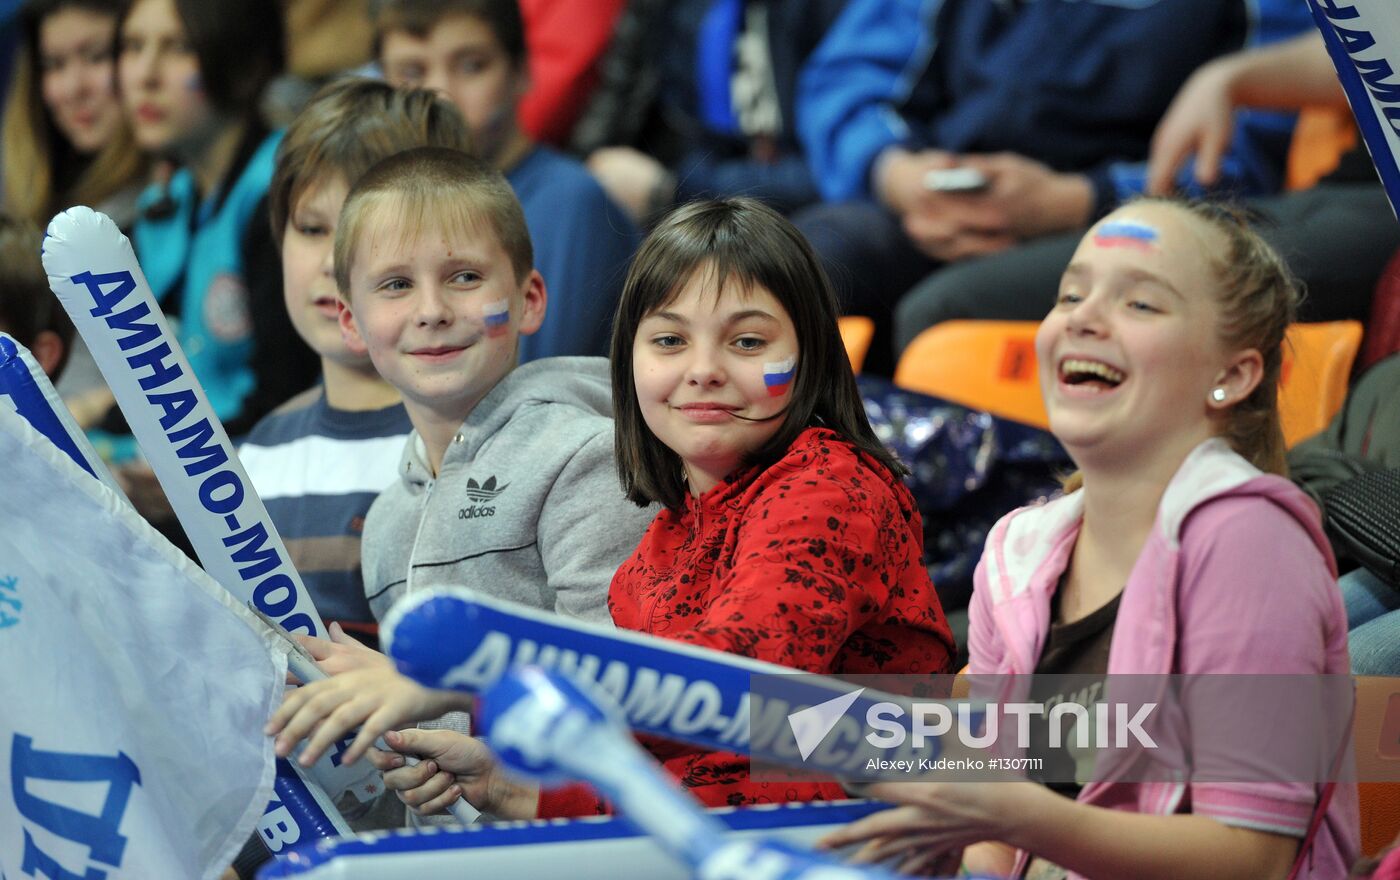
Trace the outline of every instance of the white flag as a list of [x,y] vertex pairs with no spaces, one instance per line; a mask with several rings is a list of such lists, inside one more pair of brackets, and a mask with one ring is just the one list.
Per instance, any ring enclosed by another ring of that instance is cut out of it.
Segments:
[[0,407],[0,681],[0,874],[9,880],[32,876],[60,880],[135,878],[216,878],[248,837],[272,794],[273,754],[262,727],[282,696],[285,650],[247,623],[248,612],[193,563],[165,541],[108,488],[94,480],[15,414]]

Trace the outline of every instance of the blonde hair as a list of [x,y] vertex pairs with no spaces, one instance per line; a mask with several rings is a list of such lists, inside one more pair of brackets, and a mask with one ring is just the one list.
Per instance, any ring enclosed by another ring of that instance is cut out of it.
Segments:
[[[1217,282],[1215,294],[1219,317],[1216,331],[1219,341],[1229,350],[1256,349],[1263,358],[1263,373],[1253,392],[1223,413],[1221,435],[1235,452],[1266,473],[1287,475],[1286,450],[1278,403],[1285,339],[1289,326],[1294,322],[1301,295],[1298,281],[1281,256],[1251,227],[1249,216],[1237,206],[1203,201],[1153,197],[1134,200],[1130,205],[1161,204],[1180,209],[1218,235],[1222,245],[1218,258],[1210,260],[1210,269]],[[1076,472],[1063,482],[1066,493],[1082,487],[1082,475]]]
[[123,114],[110,141],[89,159],[78,155],[55,125],[43,100],[38,38],[43,19],[70,7],[113,16],[114,52],[116,32],[124,3],[98,0],[59,0],[28,4],[21,15],[24,39],[15,57],[11,87],[6,100],[0,151],[3,155],[3,189],[6,212],[43,226],[61,209],[79,204],[96,207],[144,178],[148,163],[136,145]]
[[397,215],[378,226],[395,230],[400,245],[433,228],[452,238],[477,238],[487,230],[495,234],[510,260],[518,283],[533,270],[533,251],[522,208],[511,187],[498,171],[460,151],[436,147],[423,147],[396,154],[376,164],[353,184],[340,213],[334,245],[335,278],[342,297],[349,300],[351,271],[358,245],[387,207],[397,207]]
[[267,196],[274,239],[279,245],[297,201],[309,186],[340,176],[349,187],[380,160],[414,147],[435,146],[469,152],[470,136],[465,121],[452,103],[425,89],[398,90],[379,80],[355,78],[334,82],[319,91],[291,124],[278,149],[275,169]]

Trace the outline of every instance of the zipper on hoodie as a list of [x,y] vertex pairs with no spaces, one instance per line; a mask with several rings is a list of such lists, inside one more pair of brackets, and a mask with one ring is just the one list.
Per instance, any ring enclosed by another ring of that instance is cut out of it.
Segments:
[[405,595],[411,595],[415,590],[415,562],[418,557],[418,547],[425,525],[432,494],[436,483],[436,479],[429,479],[425,485],[422,501],[420,505],[418,522],[413,543],[411,548],[405,586]]

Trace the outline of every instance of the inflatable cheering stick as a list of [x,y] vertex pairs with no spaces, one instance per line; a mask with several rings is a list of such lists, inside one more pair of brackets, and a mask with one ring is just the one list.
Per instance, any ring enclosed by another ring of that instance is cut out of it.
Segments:
[[[794,675],[792,669],[645,634],[596,625],[489,598],[459,587],[439,587],[419,591],[398,601],[382,621],[381,642],[402,673],[428,687],[481,695],[512,668],[528,665],[555,670],[616,705],[623,720],[634,731],[711,749],[749,755],[756,760],[844,779],[868,779],[867,764],[870,759],[896,756],[866,740],[857,721],[879,704],[909,705],[909,699],[815,675]],[[984,757],[952,736],[928,737],[923,747],[907,745],[897,758]],[[839,704],[842,715],[834,727],[803,710]],[[900,719],[903,724],[915,717],[911,705]],[[985,710],[972,705],[973,719]],[[841,747],[820,747],[841,741]]]
[[847,866],[826,857],[772,841],[737,841],[726,838],[724,826],[709,816],[636,744],[614,706],[606,708],[564,677],[531,665],[512,670],[482,694],[481,721],[485,735],[503,764],[516,773],[548,784],[580,779],[589,782],[610,798],[623,816],[655,839],[663,849],[687,865],[700,880],[865,880],[894,877],[884,871]]

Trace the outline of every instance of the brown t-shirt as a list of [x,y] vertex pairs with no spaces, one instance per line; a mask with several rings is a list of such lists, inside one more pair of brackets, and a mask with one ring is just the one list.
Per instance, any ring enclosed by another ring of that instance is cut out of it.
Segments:
[[[1066,701],[1077,703],[1090,711],[1101,698],[1107,674],[1109,651],[1121,597],[1121,592],[1100,608],[1075,621],[1059,623],[1059,590],[1051,604],[1052,623],[1035,669],[1036,679],[1032,684],[1030,700],[1043,703],[1047,715],[1053,706]],[[1050,789],[1073,799],[1092,770],[1092,756],[1077,755],[1067,748],[1048,749],[1049,726],[1042,715],[1041,723],[1032,725],[1030,756],[1044,758],[1041,770],[1028,772],[1031,779],[1044,782]],[[1066,870],[1043,859],[1033,857],[1024,876],[1029,880],[1058,880],[1067,876]],[[1061,718],[1061,743],[1072,743],[1073,717]]]
[[[1092,712],[1093,706],[1100,701],[1107,673],[1109,650],[1122,592],[1104,605],[1078,620],[1058,623],[1060,593],[1058,589],[1052,603],[1052,623],[1035,670],[1036,676],[1031,689],[1031,700],[1044,704],[1045,718],[1054,706],[1066,701],[1079,704]],[[1032,778],[1043,781],[1052,789],[1071,798],[1076,796],[1083,783],[1067,781],[1084,776],[1075,772],[1074,757],[1064,748],[1048,749],[1049,722],[1033,725],[1030,757],[1044,757],[1044,769],[1032,773]],[[1071,741],[1072,716],[1061,717],[1061,743]]]

